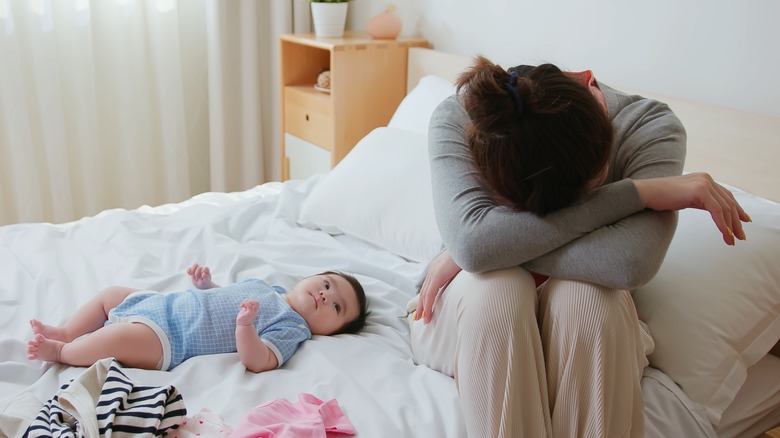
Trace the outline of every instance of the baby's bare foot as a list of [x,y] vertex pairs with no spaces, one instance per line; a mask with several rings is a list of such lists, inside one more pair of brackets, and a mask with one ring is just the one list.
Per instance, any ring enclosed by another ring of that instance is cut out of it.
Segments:
[[32,340],[28,341],[27,354],[27,358],[30,360],[38,360],[50,362],[59,362],[60,354],[61,350],[65,343],[61,341],[48,339],[42,334],[38,333]]
[[71,339],[68,339],[66,334],[64,330],[60,327],[53,326],[45,324],[36,319],[32,319],[30,322],[31,327],[34,334],[42,334],[46,339],[67,342],[71,341]]

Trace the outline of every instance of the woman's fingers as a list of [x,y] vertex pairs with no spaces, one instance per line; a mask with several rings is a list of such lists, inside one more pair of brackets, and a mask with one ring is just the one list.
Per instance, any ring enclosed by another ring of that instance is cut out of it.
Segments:
[[749,221],[749,216],[744,211],[730,191],[716,182],[708,175],[705,174],[709,183],[709,190],[710,198],[704,201],[705,208],[709,211],[712,218],[723,235],[724,242],[730,245],[735,245],[735,239],[746,240],[746,236],[742,224],[743,221]]
[[452,258],[447,250],[444,250],[431,261],[425,273],[425,278],[423,282],[417,302],[417,307],[413,319],[416,321],[422,319],[427,325],[433,317],[433,308],[439,295],[443,293],[447,286],[452,280],[461,270]]
[[426,295],[422,312],[419,316],[427,324],[432,316],[433,312],[434,303],[436,295],[436,290],[435,285],[431,285]]
[[[418,307],[414,319],[415,320],[423,319],[425,323],[428,323],[432,317],[434,304],[438,288],[435,281],[436,277],[435,275],[429,275],[426,280],[420,294],[420,298],[418,303]],[[429,279],[430,277],[430,281],[426,281]]]
[[432,274],[428,272],[421,287],[418,299],[417,307],[413,315],[413,321],[419,320],[422,316],[424,311],[425,306],[425,302],[430,286]]
[[724,242],[729,245],[734,245],[735,239],[746,240],[746,236],[741,223],[751,221],[750,217],[739,204],[731,191],[716,182],[708,173],[700,172],[678,176],[653,178],[642,180],[636,180],[635,184],[645,207],[658,211],[669,210],[680,210],[688,208],[695,208],[705,210],[709,212],[713,221],[723,237]]
[[719,191],[714,182],[710,182],[707,186],[705,192],[699,195],[705,210],[709,212],[712,218],[723,237],[724,242],[728,245],[734,245],[733,218],[730,206],[726,200]]
[[445,250],[431,261],[427,269],[426,275],[421,288],[416,312],[413,318],[415,320],[423,319],[426,324],[430,322],[433,316],[434,307],[438,297],[457,274],[461,270],[449,255],[448,251]]
[[744,211],[734,196],[732,192],[728,190],[724,187],[716,183],[718,188],[726,202],[728,202],[730,206],[731,220],[732,225],[731,229],[733,230],[734,236],[740,240],[746,240],[746,237],[742,223],[744,219],[745,222],[749,221],[749,216]]

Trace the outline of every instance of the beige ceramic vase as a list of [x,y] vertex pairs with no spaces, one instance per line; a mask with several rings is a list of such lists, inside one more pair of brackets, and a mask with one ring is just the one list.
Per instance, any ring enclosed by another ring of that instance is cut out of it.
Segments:
[[402,23],[399,17],[394,14],[395,6],[394,4],[390,4],[385,11],[373,17],[368,21],[366,29],[370,36],[375,39],[394,39],[401,33]]

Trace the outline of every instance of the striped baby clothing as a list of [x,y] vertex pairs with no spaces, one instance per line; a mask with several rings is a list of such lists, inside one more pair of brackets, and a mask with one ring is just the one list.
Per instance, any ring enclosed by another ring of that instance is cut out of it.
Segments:
[[90,437],[110,436],[116,438],[140,436],[159,436],[178,427],[186,415],[186,409],[182,398],[174,386],[159,387],[138,385],[125,375],[115,359],[109,358],[98,361],[78,377],[65,385],[47,402],[25,432],[24,437]]

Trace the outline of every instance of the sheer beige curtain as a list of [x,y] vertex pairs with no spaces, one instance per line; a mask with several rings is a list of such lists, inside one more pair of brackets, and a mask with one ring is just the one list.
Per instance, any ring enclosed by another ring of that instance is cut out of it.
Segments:
[[0,0],[0,224],[46,221],[63,223],[113,207],[132,208],[180,201],[200,192],[242,190],[266,181],[266,166],[275,143],[275,112],[278,48],[275,40],[279,33],[294,31],[295,11],[301,8],[300,0]]

